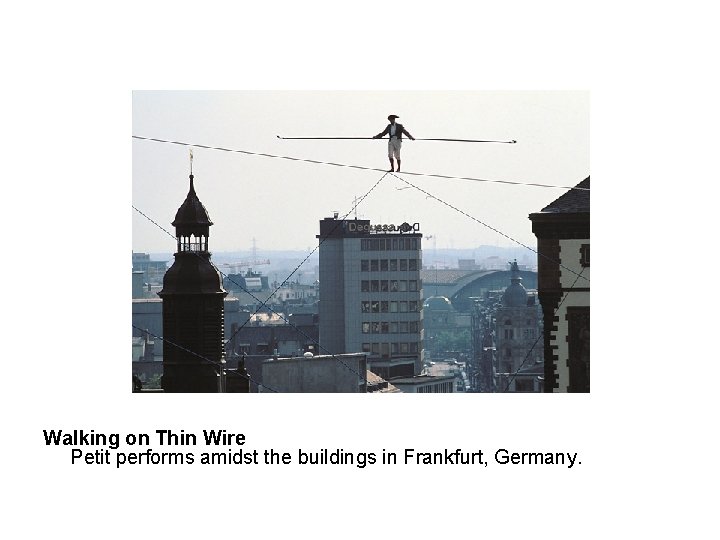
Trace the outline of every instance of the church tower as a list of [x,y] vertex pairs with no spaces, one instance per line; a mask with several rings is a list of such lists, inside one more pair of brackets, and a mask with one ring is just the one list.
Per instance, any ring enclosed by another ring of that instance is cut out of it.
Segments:
[[187,197],[178,210],[172,225],[176,228],[177,250],[174,263],[164,276],[163,289],[157,294],[163,299],[163,325],[164,347],[162,387],[166,392],[223,392],[224,342],[224,297],[228,294],[223,288],[220,273],[211,262],[208,244],[209,228],[213,224],[204,206],[198,198],[194,188],[194,176],[190,174],[190,187]]

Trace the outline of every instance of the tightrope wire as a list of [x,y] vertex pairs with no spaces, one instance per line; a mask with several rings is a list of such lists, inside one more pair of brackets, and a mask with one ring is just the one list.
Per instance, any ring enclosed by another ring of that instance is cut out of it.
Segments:
[[[577,272],[564,266],[561,262],[545,255],[515,239],[495,228],[487,224],[453,205],[445,201],[423,189],[396,175],[391,172],[392,176],[405,183],[426,195],[428,197],[436,200],[446,206],[476,222],[493,231],[523,247],[533,252],[540,257],[544,258],[556,264],[574,274],[580,276]],[[589,282],[589,278],[582,277]]]
[[[136,139],[162,143],[192,147],[257,156],[316,164],[370,171],[386,172],[386,169],[368,167],[356,165],[338,163],[271,154],[244,150],[196,144],[178,141],[173,141],[155,138],[144,137],[133,135],[132,138]],[[421,176],[445,179],[450,179],[480,182],[527,186],[571,190],[589,191],[589,188],[582,188],[574,186],[561,186],[537,183],[487,179],[414,172],[403,172],[403,174],[417,176]]]

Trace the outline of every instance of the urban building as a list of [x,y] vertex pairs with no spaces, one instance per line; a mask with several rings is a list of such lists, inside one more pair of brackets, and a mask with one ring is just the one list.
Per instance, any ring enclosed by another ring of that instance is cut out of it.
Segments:
[[209,227],[213,224],[206,209],[197,196],[194,187],[194,178],[191,173],[189,191],[185,200],[178,210],[172,225],[176,228],[177,248],[173,264],[164,276],[162,290],[158,293],[163,303],[163,339],[164,343],[162,387],[165,392],[224,392],[224,299],[227,293],[223,288],[221,275],[212,263],[209,248]]
[[590,176],[537,213],[530,214],[532,229],[538,240],[538,290],[544,318],[544,391],[549,392],[590,392]]
[[244,292],[255,292],[264,291],[269,289],[268,277],[263,275],[258,272],[253,272],[252,269],[248,269],[245,274],[230,273],[225,276],[223,282],[223,287],[227,290],[235,293]]
[[540,310],[535,295],[528,292],[523,285],[517,261],[511,263],[511,283],[505,290],[495,313],[496,330],[495,332],[497,392],[542,392],[543,360],[543,346],[540,337]]
[[[449,299],[455,309],[460,312],[469,313],[473,310],[475,299],[484,297],[491,292],[505,289],[511,276],[507,268],[507,261],[505,261],[503,270],[423,269],[421,275],[424,291],[427,296],[443,296]],[[537,273],[520,267],[520,275],[527,287],[533,289],[537,288]]]
[[266,392],[312,393],[367,393],[367,377],[366,354],[362,353],[314,356],[309,352],[302,356],[286,358],[270,358],[262,362],[262,380],[261,391]]
[[143,272],[145,277],[145,281],[149,283],[159,282],[162,278],[167,268],[167,261],[159,261],[151,260],[149,253],[132,252],[132,268],[133,272]]
[[228,348],[234,355],[273,355],[287,356],[297,354],[301,355],[307,352],[318,354],[318,323],[317,316],[311,315],[290,315],[285,322],[281,318],[282,324],[265,324],[253,322],[240,327],[233,332]]
[[336,217],[320,220],[319,249],[319,266],[320,274],[319,293],[320,339],[321,353],[334,355],[357,352],[368,352],[368,368],[384,378],[419,375],[423,366],[423,294],[420,273],[422,258],[420,224],[381,225],[371,224],[369,220],[343,220]]
[[469,354],[472,348],[471,337],[471,314],[461,313],[456,310],[448,298],[441,296],[433,296],[424,300],[423,312],[426,358],[435,361],[447,358],[455,358]]
[[438,376],[422,375],[420,376],[394,379],[390,382],[403,393],[454,393],[456,388],[455,375],[447,376]]
[[468,374],[470,391],[488,393],[497,391],[495,372],[495,350],[495,312],[500,303],[496,293],[491,293],[485,297],[475,299],[474,308],[472,314],[472,356],[468,365]]

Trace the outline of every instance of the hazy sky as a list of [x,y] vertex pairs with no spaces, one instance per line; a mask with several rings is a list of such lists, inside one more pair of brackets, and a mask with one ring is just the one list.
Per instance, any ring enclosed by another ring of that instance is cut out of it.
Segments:
[[[386,140],[318,141],[281,141],[275,136],[340,137],[369,137],[385,129],[388,114],[395,114],[415,138],[440,138],[517,140],[517,144],[478,144],[403,140],[403,171],[570,186],[589,176],[589,93],[564,91],[522,92],[459,92],[240,91],[236,92],[138,91],[133,93],[132,135],[377,168],[387,168]],[[259,249],[305,249],[315,247],[319,220],[337,211],[344,215],[353,207],[353,199],[366,193],[383,173],[194,148],[195,189],[214,222],[210,238],[211,251],[249,250],[255,237]],[[424,177],[404,176],[413,184],[523,243],[535,248],[536,242],[528,216],[561,195],[565,190]],[[473,247],[483,244],[507,246],[517,244],[412,188],[388,175],[358,208],[358,215],[377,223],[420,222],[422,233],[436,237],[437,247]],[[187,147],[133,139],[133,205],[174,234],[171,223],[188,190],[189,159]],[[133,210],[133,251],[174,252],[174,240]]]

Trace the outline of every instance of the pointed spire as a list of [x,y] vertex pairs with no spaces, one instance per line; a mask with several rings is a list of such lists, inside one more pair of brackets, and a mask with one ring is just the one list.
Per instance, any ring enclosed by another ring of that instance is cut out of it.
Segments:
[[511,269],[511,283],[518,283],[523,280],[520,276],[520,271],[517,262],[516,258],[514,261],[509,263],[511,266],[510,271]]

